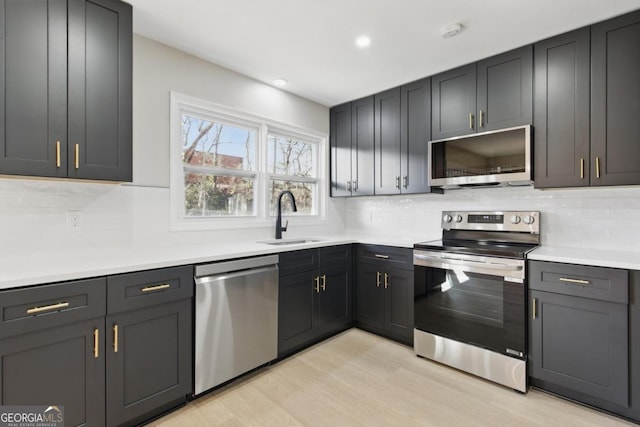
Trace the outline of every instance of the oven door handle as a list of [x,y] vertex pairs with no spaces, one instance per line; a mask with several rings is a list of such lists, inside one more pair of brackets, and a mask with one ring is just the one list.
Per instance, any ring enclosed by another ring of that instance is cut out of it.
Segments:
[[417,260],[416,265],[438,268],[446,268],[458,266],[470,272],[474,272],[487,273],[486,269],[492,272],[488,274],[498,275],[497,272],[502,272],[504,277],[510,277],[517,273],[516,278],[523,275],[523,265],[512,265],[501,263],[493,263],[477,260],[463,259],[444,257],[436,257],[419,254],[414,254],[414,259]]

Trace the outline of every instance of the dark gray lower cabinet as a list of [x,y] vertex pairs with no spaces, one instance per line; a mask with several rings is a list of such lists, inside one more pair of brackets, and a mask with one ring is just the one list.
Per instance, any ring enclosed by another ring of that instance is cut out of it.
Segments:
[[348,328],[352,323],[352,268],[351,245],[338,246],[290,252],[280,254],[279,302],[278,307],[278,353],[280,357],[313,343],[322,338]]
[[413,297],[414,293],[413,284],[413,265],[409,262],[411,249],[369,245],[359,245],[358,250],[356,278],[356,326],[409,345],[413,345]]
[[639,326],[636,274],[631,274],[626,270],[534,261],[530,262],[529,277],[529,300],[530,306],[529,335],[529,372],[532,385],[572,399],[640,421],[640,399],[639,390],[640,365],[638,361],[638,340],[634,337]]
[[136,425],[184,402],[192,392],[192,318],[193,266],[139,272],[86,280],[0,292],[0,405],[63,405],[66,426]]

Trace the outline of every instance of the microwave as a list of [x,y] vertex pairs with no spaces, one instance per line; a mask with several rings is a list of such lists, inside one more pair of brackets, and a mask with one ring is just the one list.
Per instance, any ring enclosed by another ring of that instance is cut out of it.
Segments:
[[522,126],[433,141],[428,142],[428,155],[431,162],[429,185],[446,189],[470,186],[510,185],[530,185],[532,181],[532,160],[531,143],[532,129],[530,124]]

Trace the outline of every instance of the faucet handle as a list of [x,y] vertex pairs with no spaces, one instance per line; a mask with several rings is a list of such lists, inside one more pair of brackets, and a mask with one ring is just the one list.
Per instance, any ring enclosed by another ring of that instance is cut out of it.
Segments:
[[288,224],[288,220],[286,220],[285,223],[285,225],[281,227],[281,231],[286,232],[287,230]]

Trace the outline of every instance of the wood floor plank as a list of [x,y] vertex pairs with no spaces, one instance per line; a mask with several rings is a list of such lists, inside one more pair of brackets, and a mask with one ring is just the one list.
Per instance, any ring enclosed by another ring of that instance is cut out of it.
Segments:
[[448,427],[465,426],[545,426],[633,426],[629,422],[532,389],[526,395],[414,355],[413,349],[357,329],[351,329],[265,369],[242,379],[224,388],[192,401],[179,410],[151,423],[153,427],[248,426],[355,426],[444,426]]

